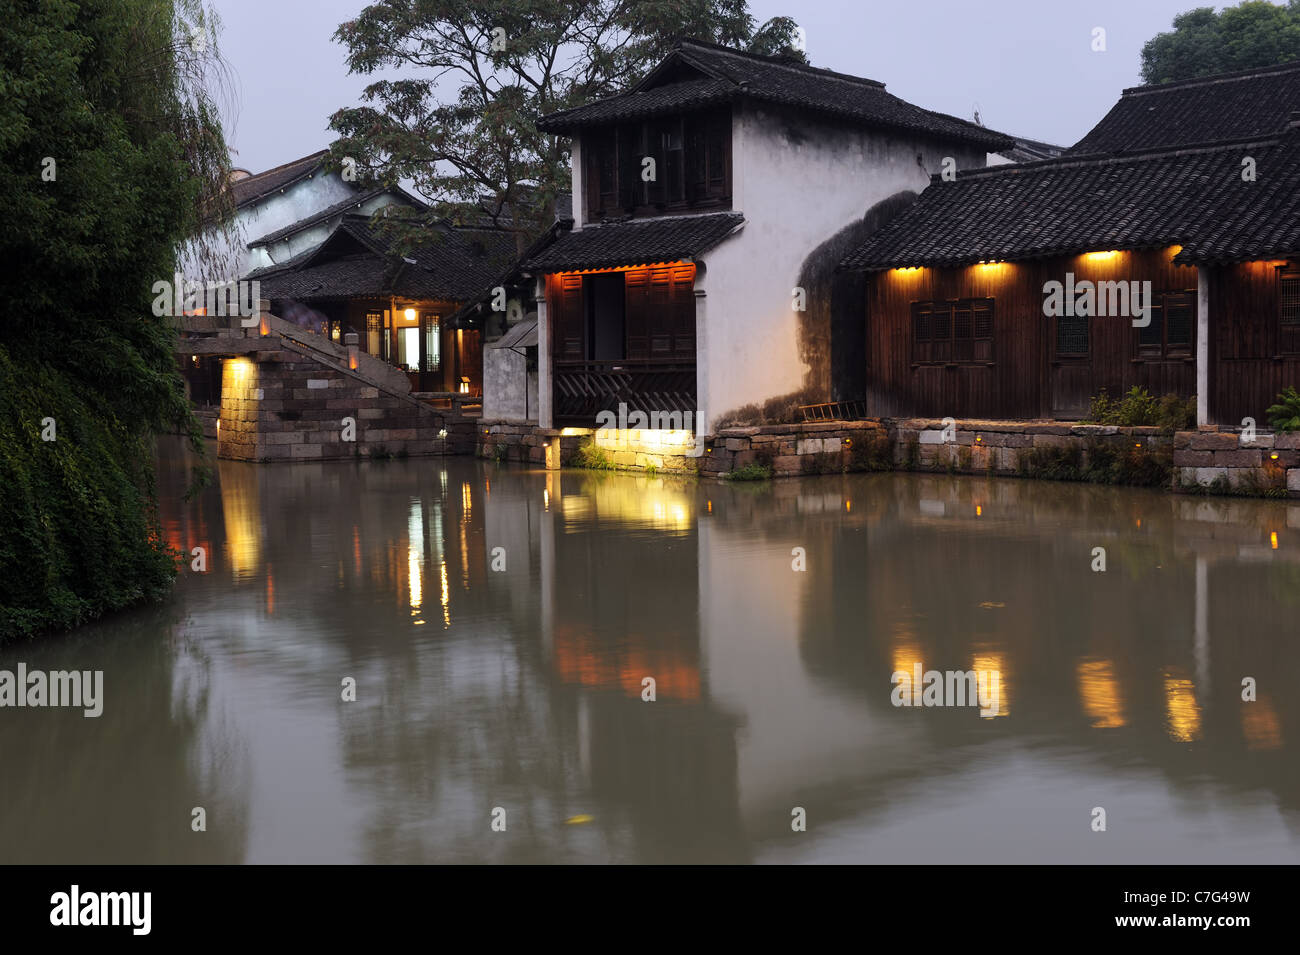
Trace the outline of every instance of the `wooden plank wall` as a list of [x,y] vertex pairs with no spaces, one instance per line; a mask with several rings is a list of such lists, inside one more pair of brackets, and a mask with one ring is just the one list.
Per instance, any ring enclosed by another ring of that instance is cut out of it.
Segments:
[[[875,416],[938,416],[1031,419],[1051,416],[1051,374],[1055,337],[1054,322],[1042,315],[1045,282],[1065,280],[1066,272],[1074,272],[1075,281],[1151,281],[1154,292],[1197,288],[1197,269],[1172,264],[1175,249],[1123,252],[1098,261],[1084,255],[953,269],[891,270],[873,275],[867,293],[867,376],[868,414]],[[995,300],[994,362],[987,365],[912,366],[911,357],[911,305],[914,301],[990,297]],[[1073,371],[1084,376],[1088,395],[1097,394],[1104,386],[1113,396],[1138,385],[1159,396],[1171,392],[1188,398],[1195,393],[1195,359],[1138,360],[1136,331],[1127,317],[1095,318],[1091,324],[1091,359]]]
[[[1246,263],[1214,269],[1210,275],[1211,326],[1212,330],[1211,413],[1218,424],[1240,425],[1242,418],[1252,417],[1261,428],[1267,423],[1265,412],[1285,386],[1300,387],[1300,354],[1295,351],[1300,343],[1279,341],[1278,268],[1285,263],[1278,260]],[[1286,268],[1293,270],[1300,266],[1300,262],[1293,262]]]

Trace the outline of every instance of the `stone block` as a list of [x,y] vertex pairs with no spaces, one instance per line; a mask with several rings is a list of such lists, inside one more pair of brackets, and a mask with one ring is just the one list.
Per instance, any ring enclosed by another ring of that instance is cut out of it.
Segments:
[[1199,432],[1192,435],[1189,444],[1191,450],[1227,451],[1236,450],[1240,445],[1237,434],[1209,432]]
[[1213,452],[1213,464],[1217,467],[1259,467],[1262,463],[1263,452],[1258,450],[1237,450],[1225,451],[1219,450]]

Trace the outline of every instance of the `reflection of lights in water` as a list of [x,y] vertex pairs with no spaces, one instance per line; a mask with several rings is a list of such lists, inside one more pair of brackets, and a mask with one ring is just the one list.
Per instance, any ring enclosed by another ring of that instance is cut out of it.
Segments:
[[441,604],[443,612],[444,626],[448,628],[450,624],[449,605],[449,587],[447,569],[445,561],[440,564],[441,596]]
[[274,611],[274,580],[271,565],[267,564],[266,589],[266,612],[268,616],[273,615]]
[[1276,531],[1272,531],[1270,535],[1271,549],[1276,550],[1278,549],[1278,536]]
[[1262,696],[1253,702],[1246,702],[1242,707],[1242,727],[1249,749],[1254,750],[1279,748],[1282,742],[1280,723],[1276,712],[1267,698]]
[[424,556],[424,531],[422,503],[415,499],[411,504],[408,519],[408,573],[410,596],[410,606],[413,617],[418,617],[422,604],[422,571]]
[[921,658],[920,651],[914,643],[904,642],[895,646],[892,655],[893,665],[891,675],[900,671],[908,675],[908,682],[902,685],[910,687],[917,666],[921,666],[921,672],[924,673],[924,668],[921,664]]
[[663,482],[628,481],[587,482],[581,494],[566,494],[561,498],[563,515],[568,519],[598,515],[602,522],[647,526],[656,530],[687,531],[694,525],[694,499],[684,490],[663,486]]
[[261,568],[263,532],[256,471],[248,464],[223,464],[219,465],[220,490],[225,532],[225,545],[233,580],[255,579]]
[[467,520],[470,518],[472,509],[472,496],[470,484],[465,481],[462,486],[462,504],[463,518]]
[[1125,720],[1119,682],[1115,676],[1111,662],[1107,660],[1082,660],[1077,667],[1077,677],[1082,705],[1094,728],[1116,728],[1125,725]]
[[544,509],[549,510],[549,492],[544,488],[543,495]]
[[976,672],[979,689],[988,695],[989,709],[997,711],[988,714],[985,718],[1003,717],[1009,715],[1009,698],[1007,682],[1007,672],[1004,655],[1000,653],[987,652],[974,654],[972,667]]
[[1170,737],[1176,741],[1189,742],[1199,738],[1201,727],[1201,714],[1195,695],[1194,686],[1191,680],[1166,674],[1164,682],[1166,701],[1167,727]]

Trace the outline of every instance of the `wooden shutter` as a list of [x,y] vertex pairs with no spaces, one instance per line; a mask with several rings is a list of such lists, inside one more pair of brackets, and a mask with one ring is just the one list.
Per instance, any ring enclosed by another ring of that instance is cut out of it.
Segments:
[[649,357],[655,359],[671,358],[673,354],[672,275],[672,268],[661,267],[650,270],[647,298],[648,310]]
[[649,357],[648,318],[648,301],[649,269],[636,269],[624,273],[625,301],[625,339],[626,357],[630,359],[643,359]]
[[583,275],[567,272],[556,277],[555,282],[556,287],[553,304],[554,316],[552,323],[554,338],[552,345],[552,354],[556,360],[582,360],[585,356],[584,340],[585,318],[583,294]]
[[673,347],[674,357],[684,360],[694,360],[696,353],[695,328],[695,299],[693,287],[694,266],[680,266],[673,269],[672,280]]
[[641,177],[641,159],[640,128],[635,126],[624,126],[619,129],[617,135],[618,169],[618,205],[625,211],[630,211],[641,204],[644,193]]
[[707,129],[703,119],[697,113],[687,117],[685,121],[685,184],[686,198],[690,201],[696,201],[706,196],[708,187],[706,153],[707,143]]

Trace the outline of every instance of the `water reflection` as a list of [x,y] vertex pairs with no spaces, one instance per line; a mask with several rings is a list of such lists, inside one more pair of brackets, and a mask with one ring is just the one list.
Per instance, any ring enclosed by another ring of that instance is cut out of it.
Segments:
[[[526,471],[465,459],[262,466],[222,463],[215,487],[184,503],[184,451],[167,446],[160,475],[165,534],[178,550],[206,549],[207,573],[185,572],[170,603],[39,645],[5,650],[0,666],[104,668],[107,702],[100,721],[41,711],[0,712],[7,823],[0,823],[0,860],[167,861],[1294,861],[1299,847],[1300,773],[1290,755],[1300,713],[1287,688],[1300,676],[1300,505],[1169,497],[1148,492],[937,476],[842,476],[739,487],[668,477]],[[890,674],[915,669],[996,674],[995,716],[973,707],[894,707]],[[1085,821],[1100,803],[1123,839],[1096,839]],[[190,809],[208,807],[209,832],[189,832]],[[808,832],[791,831],[792,808],[807,809]],[[507,810],[507,832],[490,830],[493,808]],[[1243,679],[1256,680],[1258,700],[1242,701]],[[1093,570],[1094,548],[1106,548],[1106,571]]]

